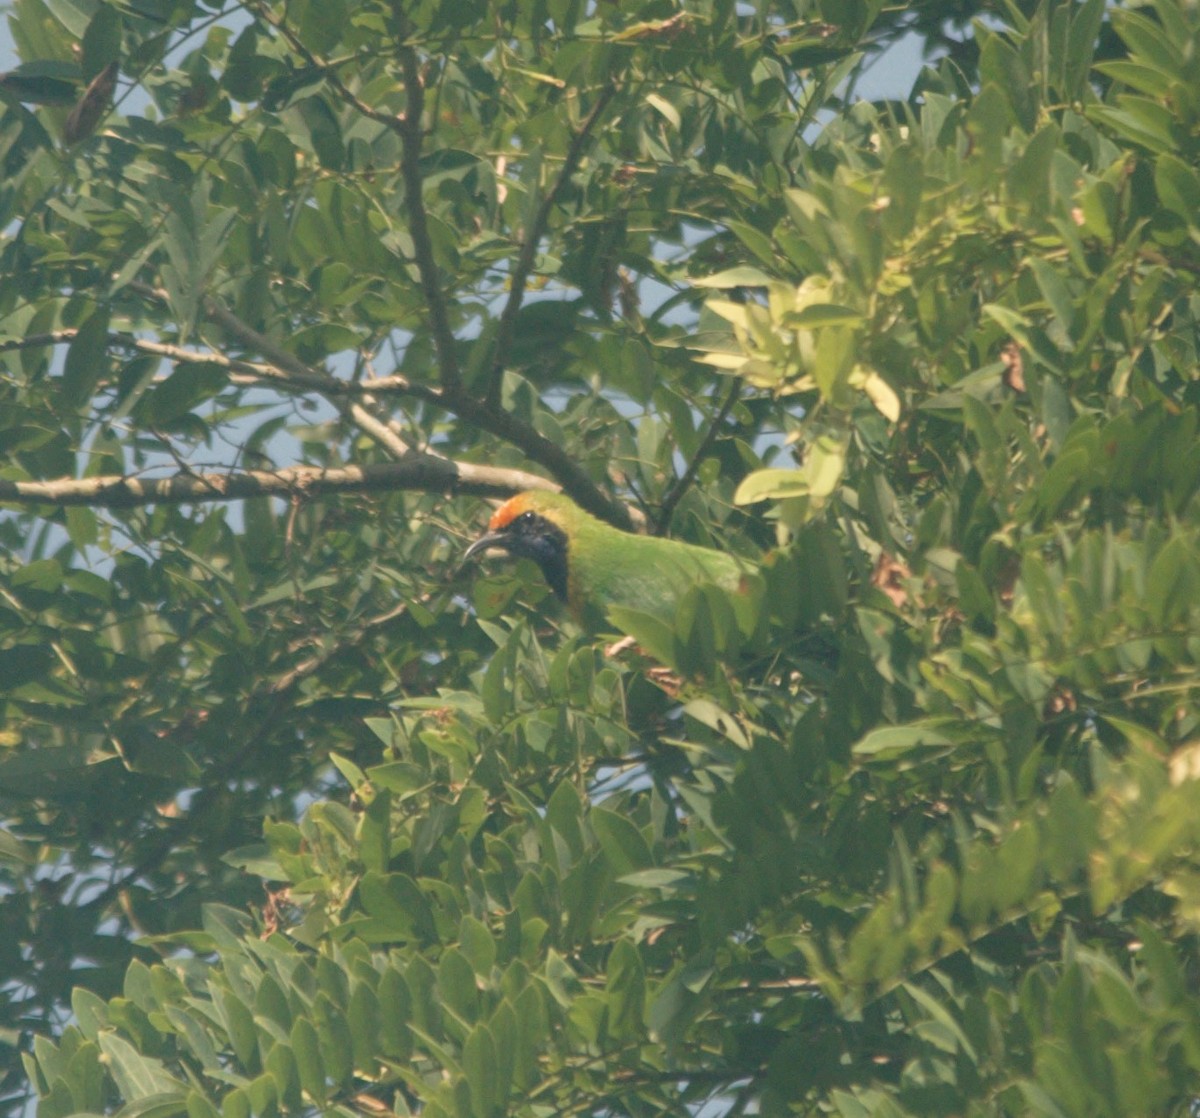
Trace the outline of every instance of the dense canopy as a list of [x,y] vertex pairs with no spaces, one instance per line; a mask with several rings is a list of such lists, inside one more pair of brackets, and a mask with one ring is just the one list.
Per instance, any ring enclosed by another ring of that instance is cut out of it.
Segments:
[[[1186,0],[970,3],[496,0],[12,0],[7,19],[19,61],[0,78],[0,1066],[5,1105],[41,1116],[423,1115],[444,1118],[594,1114],[1095,1115],[1190,1114],[1200,1093],[1200,497],[1200,11]],[[615,656],[565,614],[533,565],[461,567],[494,499],[539,486],[559,488],[608,522],[721,549],[761,568],[750,605],[711,585],[685,595],[672,621],[625,618],[642,646]],[[898,52],[925,58],[900,97],[875,95]]]

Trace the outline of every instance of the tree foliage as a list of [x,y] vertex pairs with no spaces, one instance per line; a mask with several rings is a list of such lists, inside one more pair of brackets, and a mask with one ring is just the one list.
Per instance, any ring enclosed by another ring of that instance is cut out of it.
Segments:
[[[37,1094],[37,1114],[169,1115],[678,1113],[705,1101],[724,1114],[1186,1114],[1200,1092],[1200,710],[1200,360],[1200,13],[1184,0],[1013,3],[972,24],[973,5],[849,3],[412,3],[14,0],[9,22],[22,65],[0,79],[0,394],[0,703],[0,963],[6,1098]],[[636,651],[618,659],[561,615],[532,569],[460,570],[486,497],[553,482],[603,517],[765,559],[749,610],[709,587],[686,597],[673,626],[627,628],[681,671],[671,683]],[[905,100],[865,102],[854,93],[877,52],[907,33],[938,47]]]

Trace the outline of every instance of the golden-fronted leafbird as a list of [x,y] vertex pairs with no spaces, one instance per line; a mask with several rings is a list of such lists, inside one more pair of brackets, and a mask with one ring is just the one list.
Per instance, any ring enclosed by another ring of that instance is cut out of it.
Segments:
[[539,566],[548,585],[587,628],[600,629],[614,608],[650,615],[673,624],[681,598],[694,586],[711,584],[734,594],[743,590],[751,568],[729,554],[673,540],[630,534],[611,526],[588,514],[563,494],[529,490],[510,499],[496,510],[485,534],[468,547],[463,560],[489,549],[501,549],[513,556],[531,559]]

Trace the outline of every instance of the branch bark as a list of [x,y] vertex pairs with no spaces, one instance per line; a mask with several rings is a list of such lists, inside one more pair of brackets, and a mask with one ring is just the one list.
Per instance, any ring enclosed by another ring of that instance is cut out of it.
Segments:
[[[634,525],[628,507],[618,502],[612,502],[599,490],[588,475],[560,446],[544,436],[531,425],[499,407],[494,407],[470,395],[459,386],[453,387],[444,384],[440,389],[410,385],[410,393],[518,447],[531,459],[546,468],[561,485],[562,489],[587,511],[625,530],[632,530]],[[307,365],[243,322],[212,298],[206,304],[208,316],[224,328],[245,347],[256,351],[287,372],[287,380],[307,380],[338,385],[346,383]]]
[[513,268],[509,295],[498,323],[486,396],[489,406],[498,407],[503,373],[513,341],[516,320],[536,257],[537,249],[546,229],[552,209],[562,190],[579,165],[591,133],[616,92],[616,85],[609,85],[604,89],[573,139],[559,174],[539,206],[523,240],[518,258]]
[[738,398],[741,383],[738,378],[733,378],[726,396],[682,475],[676,481],[663,499],[656,522],[655,535],[662,535],[667,531],[675,508],[694,481],[702,461],[715,441],[718,431],[732,410]]
[[[270,383],[280,387],[317,392],[328,397],[358,397],[367,408],[375,404],[374,394],[391,393],[418,398],[510,443],[548,471],[577,503],[598,517],[629,531],[635,526],[628,507],[608,500],[587,474],[563,449],[525,422],[500,408],[493,408],[461,391],[455,392],[414,383],[401,376],[373,378],[356,383],[342,380],[304,363],[234,315],[213,298],[206,301],[206,316],[246,349],[260,353],[269,363],[252,362],[150,341],[119,333],[110,335],[110,342],[176,361],[206,361],[229,368],[234,382]],[[0,350],[70,342],[76,333],[71,329],[0,342]],[[353,421],[378,439],[387,420],[361,409],[350,414]],[[240,491],[229,496],[200,488],[174,500],[229,499],[257,495],[257,491]],[[534,474],[513,470],[501,472],[533,480],[519,488],[546,488],[550,483]],[[66,486],[70,484],[93,485],[97,479],[57,479],[50,482],[24,483],[20,485]],[[127,506],[172,498],[146,495],[133,496],[131,489],[120,504]],[[152,286],[138,283],[129,285],[150,299],[163,300],[165,295]],[[408,445],[389,437],[380,439],[395,455],[409,454]],[[13,496],[1,498],[26,503],[65,503],[57,499]],[[103,505],[92,488],[87,499],[75,498],[70,503]],[[299,478],[322,472],[296,466]],[[284,469],[264,476],[288,476],[290,470]],[[482,495],[506,495],[504,489]],[[426,453],[422,457],[434,460],[436,456]],[[450,471],[459,465],[449,461]],[[110,484],[121,478],[108,478]]]
[[[178,363],[190,362],[213,364],[229,370],[231,383],[244,386],[267,383],[280,387],[316,392],[328,397],[369,397],[373,395],[404,395],[436,403],[440,399],[437,390],[413,382],[402,376],[374,377],[355,382],[341,379],[316,369],[292,361],[293,368],[287,371],[273,364],[230,358],[218,352],[197,350],[170,344],[154,342],[131,334],[112,332],[108,336],[109,345],[163,358]],[[68,329],[29,335],[22,338],[0,341],[0,352],[70,343],[78,335],[78,329]],[[256,335],[266,346],[272,346],[269,339]],[[248,344],[244,335],[237,334],[242,344]],[[285,352],[273,347],[280,356]]]
[[115,475],[81,479],[69,478],[40,481],[14,481],[0,478],[0,504],[126,508],[149,504],[242,499],[265,496],[313,496],[331,493],[411,490],[499,498],[504,498],[527,489],[557,489],[549,480],[524,471],[457,462],[423,453],[410,453],[399,462],[329,469],[301,466],[273,470],[218,473],[177,473],[169,477],[150,479]]
[[313,54],[282,20],[273,16],[264,4],[256,4],[252,9],[264,20],[275,27],[307,64],[321,69],[334,92],[359,113],[395,132],[401,141],[401,176],[405,186],[405,202],[414,257],[424,298],[429,311],[431,331],[437,355],[441,384],[452,393],[461,387],[461,373],[440,272],[435,260],[424,203],[420,164],[423,133],[424,87],[418,54],[411,46],[402,46],[399,51],[405,94],[405,106],[403,114],[391,114],[377,110],[364,102],[346,86],[334,68]]
[[420,167],[424,102],[424,86],[417,54],[411,47],[404,47],[400,53],[406,97],[404,118],[396,118],[396,127],[402,142],[401,173],[405,186],[405,202],[415,258],[423,294],[429,311],[431,331],[438,359],[441,383],[448,393],[457,393],[461,387],[461,375],[440,272],[435,260],[423,199],[423,179]]

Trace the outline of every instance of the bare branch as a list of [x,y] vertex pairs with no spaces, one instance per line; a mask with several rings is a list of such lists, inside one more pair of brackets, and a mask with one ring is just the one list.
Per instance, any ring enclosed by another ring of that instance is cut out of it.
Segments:
[[231,335],[245,347],[259,353],[273,365],[292,376],[303,377],[322,377],[333,380],[328,374],[313,368],[244,322],[220,303],[217,299],[210,297],[204,301],[206,317]]
[[107,476],[81,479],[67,478],[44,481],[13,481],[0,478],[0,504],[125,508],[151,504],[235,500],[266,496],[310,496],[341,492],[401,491],[407,490],[502,498],[527,489],[557,489],[551,481],[525,471],[459,462],[422,453],[408,453],[400,462],[326,469],[307,466],[289,467],[271,471],[248,471],[233,473],[178,473],[167,478],[145,479],[132,476]]
[[499,319],[486,397],[490,407],[498,406],[504,368],[512,345],[517,315],[521,307],[529,277],[532,271],[538,247],[546,229],[551,211],[560,193],[579,165],[592,132],[617,90],[614,84],[604,89],[573,139],[558,175],[539,206],[523,240],[518,258],[513,268],[509,296]]
[[[395,425],[379,418],[370,412],[367,407],[357,403],[350,405],[345,412],[351,420],[381,445],[386,447],[398,458],[404,458],[412,452],[412,448]],[[432,455],[440,458],[440,455]]]
[[[107,338],[110,345],[160,357],[173,362],[207,363],[231,370],[230,383],[242,386],[269,383],[281,388],[317,392],[328,397],[366,397],[384,395],[409,396],[437,404],[442,403],[437,390],[397,375],[367,378],[356,382],[341,379],[311,367],[307,373],[287,372],[273,365],[231,358],[214,351],[195,350],[169,344],[153,342],[130,334],[111,332]],[[0,352],[70,343],[79,332],[72,328],[0,341]]]
[[[407,391],[516,446],[560,481],[564,490],[583,507],[600,517],[627,530],[633,527],[629,511],[623,504],[611,502],[597,488],[586,472],[556,443],[544,436],[532,426],[499,407],[489,406],[444,381],[441,390],[409,384]],[[271,362],[287,371],[290,380],[312,378],[330,385],[347,384],[305,364],[250,327],[212,298],[206,301],[207,314],[247,348],[255,349]],[[369,396],[364,396],[364,403],[373,403]]]

